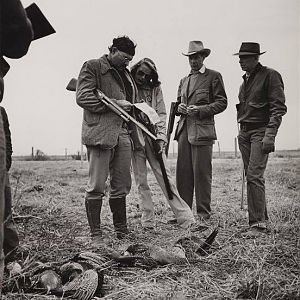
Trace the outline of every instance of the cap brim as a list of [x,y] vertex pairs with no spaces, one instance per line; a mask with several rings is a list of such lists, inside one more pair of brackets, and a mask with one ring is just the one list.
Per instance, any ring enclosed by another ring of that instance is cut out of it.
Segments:
[[35,3],[32,3],[32,4],[28,6],[25,10],[26,10],[27,17],[30,19],[34,33],[33,40],[38,40],[36,39],[42,38],[56,32],[50,23],[46,18],[39,8]]
[[243,56],[247,56],[251,55],[255,56],[256,55],[261,55],[267,52],[265,51],[260,53],[246,52],[242,52],[234,53],[233,55]]

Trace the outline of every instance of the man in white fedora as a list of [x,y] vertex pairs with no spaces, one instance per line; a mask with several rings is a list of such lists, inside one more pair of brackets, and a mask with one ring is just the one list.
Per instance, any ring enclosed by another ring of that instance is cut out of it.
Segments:
[[281,76],[277,71],[263,66],[259,62],[259,57],[266,52],[260,52],[260,44],[253,42],[243,42],[238,53],[233,54],[239,56],[239,61],[241,68],[245,73],[243,76],[243,82],[239,91],[239,104],[236,105],[237,109],[237,118],[240,128],[238,139],[239,147],[242,155],[247,181],[247,196],[250,231],[254,234],[267,231],[266,222],[268,219],[265,195],[265,187],[264,172],[266,168],[269,153],[275,151],[275,139],[283,116],[287,110],[285,103],[284,86]]
[[175,138],[178,142],[178,153],[176,173],[177,186],[180,195],[192,209],[194,192],[195,192],[197,215],[201,221],[209,220],[211,213],[211,194],[212,172],[212,151],[214,142],[217,138],[214,121],[214,115],[223,112],[227,106],[227,98],[221,74],[218,72],[207,68],[203,63],[205,58],[210,55],[211,50],[204,47],[202,41],[190,41],[187,53],[183,53],[188,59],[191,69],[190,73],[181,80],[179,85],[177,101],[179,102],[177,113],[180,117],[175,133]]

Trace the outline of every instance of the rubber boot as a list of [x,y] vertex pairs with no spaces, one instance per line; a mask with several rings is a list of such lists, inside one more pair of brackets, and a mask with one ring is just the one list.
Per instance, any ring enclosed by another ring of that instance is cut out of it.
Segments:
[[109,203],[110,207],[113,217],[113,222],[116,234],[118,239],[121,239],[125,237],[125,235],[129,234],[128,228],[127,228],[126,207],[126,199],[127,198],[123,197],[121,198],[117,198],[109,199]]
[[91,236],[94,237],[101,237],[102,235],[101,229],[100,226],[100,216],[102,204],[102,199],[89,199],[85,198],[85,204],[88,222],[88,223],[90,227]]

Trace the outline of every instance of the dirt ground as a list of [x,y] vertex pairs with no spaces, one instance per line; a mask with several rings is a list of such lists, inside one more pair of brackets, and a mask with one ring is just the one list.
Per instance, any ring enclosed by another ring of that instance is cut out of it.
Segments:
[[[234,158],[214,158],[213,164],[212,210],[213,214],[209,230],[194,234],[203,239],[219,223],[220,229],[212,250],[209,255],[192,264],[162,266],[149,271],[137,268],[121,268],[105,272],[104,299],[300,299],[299,261],[300,257],[299,230],[299,203],[300,151],[271,154],[266,173],[266,190],[270,221],[270,234],[263,234],[256,239],[243,237],[243,233],[247,228],[247,211],[240,208],[241,196],[241,160]],[[14,161],[11,173],[11,180],[15,218],[22,246],[27,249],[30,258],[42,262],[62,261],[84,250],[95,251],[90,241],[88,227],[83,200],[88,170],[87,162],[73,161]],[[161,191],[155,181],[153,174],[149,172],[149,180],[155,204],[156,220],[157,224],[154,231],[143,231],[140,224],[139,196],[134,183],[127,203],[128,223],[135,236],[134,240],[117,240],[113,230],[111,214],[108,205],[108,201],[104,201],[104,206],[101,214],[104,237],[109,246],[120,251],[133,242],[141,242],[160,246],[166,249],[188,233],[174,225],[165,224],[173,215],[164,199]],[[35,296],[22,294],[7,294],[3,299],[55,299],[54,296]],[[170,159],[169,162],[174,175],[176,160]]]

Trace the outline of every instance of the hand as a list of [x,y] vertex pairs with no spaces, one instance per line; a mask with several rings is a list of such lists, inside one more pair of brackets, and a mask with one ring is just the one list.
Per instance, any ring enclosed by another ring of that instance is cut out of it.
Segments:
[[198,107],[200,106],[193,105],[189,105],[187,108],[187,114],[190,115],[196,114],[199,113],[200,108]]
[[270,143],[262,142],[262,150],[263,154],[270,154],[268,153],[273,152],[275,151],[275,147],[274,143]]
[[129,101],[125,100],[116,100],[116,102],[114,102],[127,112],[130,112],[132,108],[132,105]]
[[164,151],[165,145],[165,141],[158,139],[157,142],[159,146],[159,150],[158,153],[162,153]]
[[186,104],[182,103],[179,104],[177,109],[178,113],[185,115],[187,114],[187,108]]

